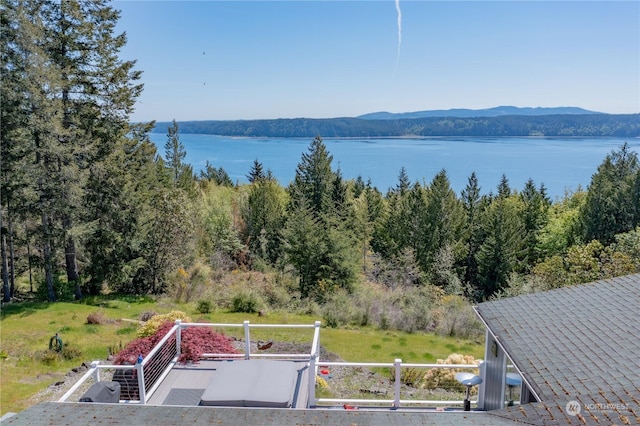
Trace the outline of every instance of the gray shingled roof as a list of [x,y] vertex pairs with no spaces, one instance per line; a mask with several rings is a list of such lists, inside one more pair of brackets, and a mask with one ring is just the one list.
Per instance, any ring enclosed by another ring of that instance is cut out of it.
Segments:
[[565,404],[569,401],[579,401],[584,408],[581,413],[589,424],[589,418],[611,423],[606,416],[612,416],[613,422],[625,424],[625,418],[629,418],[632,425],[640,422],[640,273],[587,284],[566,287],[550,291],[482,303],[476,307],[476,311],[503,347],[512,361],[543,403],[502,410],[508,417],[537,424],[533,419],[540,418],[541,412],[549,414],[560,424],[565,424],[573,418],[566,419]]
[[289,409],[255,408],[191,407],[118,404],[66,403],[48,402],[31,407],[2,422],[3,425],[52,425],[61,426],[92,425],[163,426],[184,425],[273,426],[326,425],[413,426],[431,425],[450,426],[471,425],[488,426],[514,425],[515,421],[485,412],[466,412],[462,411],[450,412],[391,410],[387,409],[378,411],[331,409]]

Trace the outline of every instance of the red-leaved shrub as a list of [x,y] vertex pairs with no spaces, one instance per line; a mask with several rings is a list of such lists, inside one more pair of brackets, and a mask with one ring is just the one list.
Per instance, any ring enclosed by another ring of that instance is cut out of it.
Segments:
[[215,332],[210,327],[190,327],[183,330],[181,337],[182,342],[181,347],[181,354],[179,358],[179,362],[188,362],[186,361],[198,362],[203,353],[235,353],[239,352],[233,347],[232,339],[221,333]]
[[[232,339],[219,332],[214,331],[208,327],[196,327],[192,326],[181,331],[181,354],[178,361],[184,363],[189,361],[194,362],[198,362],[202,354],[207,353],[237,353],[238,351],[234,348]],[[136,339],[129,343],[118,355],[114,361],[115,364],[134,364],[141,353],[145,358],[153,348],[168,332],[175,325],[172,321],[167,321],[158,328],[157,332],[153,335]],[[175,335],[170,338],[175,342]]]

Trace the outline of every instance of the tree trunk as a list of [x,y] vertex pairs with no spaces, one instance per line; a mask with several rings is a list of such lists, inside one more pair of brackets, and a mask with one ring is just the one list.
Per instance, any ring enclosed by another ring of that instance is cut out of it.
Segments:
[[2,265],[3,297],[3,302],[9,302],[11,297],[9,286],[8,271],[8,266],[6,248],[6,239],[3,225],[2,216],[2,210],[0,207],[0,221],[1,243],[0,241],[1,249]]
[[33,286],[32,265],[31,257],[30,242],[30,237],[25,226],[26,241],[27,253],[28,265],[29,277],[30,293],[33,293]]
[[[79,276],[77,262],[77,253],[75,239],[70,234],[67,238],[67,243],[65,247],[65,260],[67,280],[70,283],[74,283],[75,285],[74,295],[76,300],[80,300],[83,296]],[[64,220],[64,227],[67,232],[71,227],[71,221],[67,215]]]
[[15,262],[14,239],[13,224],[10,206],[8,201],[7,203],[8,219],[9,245],[9,255],[10,263],[9,268],[10,294],[10,298],[13,298],[15,294]]
[[47,286],[48,298],[49,302],[56,302],[56,296],[54,287],[53,272],[53,262],[51,250],[51,243],[49,233],[49,227],[47,215],[43,211],[42,216],[42,224],[44,232],[43,257],[44,262],[45,276],[45,282]]

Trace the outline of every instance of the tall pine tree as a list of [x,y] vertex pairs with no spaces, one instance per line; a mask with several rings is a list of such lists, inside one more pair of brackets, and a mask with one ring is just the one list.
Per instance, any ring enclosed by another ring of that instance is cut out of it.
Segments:
[[85,211],[82,202],[90,167],[101,162],[114,148],[119,138],[126,130],[135,99],[143,87],[134,83],[139,77],[139,72],[133,71],[134,61],[120,61],[118,55],[126,40],[124,35],[113,35],[119,14],[103,0],[65,1],[28,0],[13,3],[7,0],[6,4],[14,17],[12,49],[20,53],[14,57],[14,63],[2,66],[17,70],[14,88],[24,100],[14,119],[21,124],[22,139],[31,158],[28,163],[29,185],[35,196],[21,201],[23,207],[41,218],[38,236],[42,254],[49,300],[57,300],[54,283],[60,253],[65,267],[67,281],[74,286],[76,298],[82,297],[82,293],[78,258],[86,228],[81,221]]
[[356,280],[358,243],[352,232],[340,217],[348,217],[344,200],[346,192],[337,175],[331,168],[332,159],[320,137],[316,137],[312,142],[307,153],[303,153],[301,161],[298,165],[295,178],[289,187],[290,202],[288,210],[289,214],[284,233],[285,239],[285,251],[288,261],[296,270],[300,278],[300,289],[303,297],[313,297],[320,301],[324,300],[329,293],[337,288],[351,289]]

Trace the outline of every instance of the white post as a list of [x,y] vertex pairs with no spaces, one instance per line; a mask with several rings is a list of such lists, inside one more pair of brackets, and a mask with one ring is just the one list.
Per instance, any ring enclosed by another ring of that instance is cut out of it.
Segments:
[[481,361],[479,365],[479,374],[482,380],[482,382],[478,385],[477,408],[484,411],[484,395],[485,391],[486,371],[486,366],[485,361]]
[[100,377],[98,365],[99,365],[99,361],[92,361],[91,366],[91,367],[94,371],[93,372],[93,377],[96,383],[100,381]]
[[176,357],[180,358],[181,350],[181,330],[182,328],[180,319],[176,319],[178,320],[175,320],[175,325],[179,326],[178,327],[176,331]]
[[312,342],[310,357],[308,374],[309,382],[308,397],[307,408],[316,407],[316,398],[315,393],[317,369],[317,364],[320,360],[320,331],[321,321],[314,321],[314,336]]
[[316,403],[315,389],[316,381],[316,355],[312,354],[310,359],[308,373],[308,387],[309,385],[308,394],[307,408],[315,407]]
[[249,326],[249,322],[250,321],[246,320],[243,323],[244,328],[245,348],[245,359],[249,360],[250,359],[251,351],[250,330]]
[[395,377],[395,387],[393,407],[396,409],[400,407],[400,400],[401,378],[401,367],[402,359],[394,359]]
[[146,392],[144,386],[144,381],[143,364],[141,363],[137,363],[135,364],[135,368],[137,371],[138,382],[139,392],[139,399],[141,404],[146,404]]

